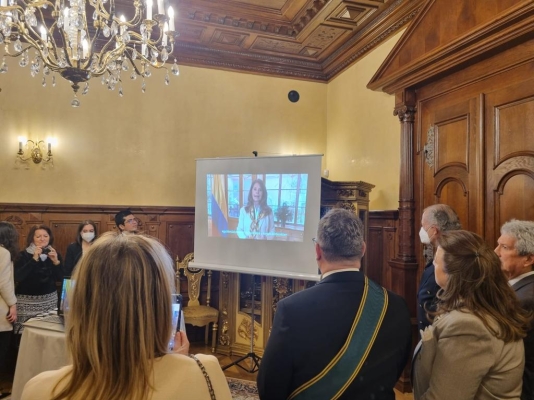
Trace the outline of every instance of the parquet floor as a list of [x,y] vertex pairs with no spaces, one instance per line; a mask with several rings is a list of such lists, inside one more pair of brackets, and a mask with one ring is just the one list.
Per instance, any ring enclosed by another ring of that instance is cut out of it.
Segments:
[[[236,366],[232,366],[224,371],[226,376],[229,377],[246,380],[255,381],[257,373],[250,373]],[[202,343],[192,343],[190,349],[191,353],[211,354],[210,348]],[[229,357],[221,354],[214,354],[218,359],[221,367],[228,365],[240,357],[234,356]],[[413,393],[401,393],[395,390],[396,400],[414,400]],[[249,359],[240,364],[246,368],[250,369]]]

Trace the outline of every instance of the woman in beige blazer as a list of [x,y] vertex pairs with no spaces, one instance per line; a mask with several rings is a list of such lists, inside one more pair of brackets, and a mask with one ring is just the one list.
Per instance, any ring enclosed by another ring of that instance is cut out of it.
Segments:
[[499,259],[479,235],[466,231],[451,231],[443,233],[438,242],[438,247],[434,260],[436,281],[441,288],[438,294],[439,303],[436,312],[431,314],[434,318],[433,324],[422,333],[422,339],[416,349],[414,360],[414,399],[419,400],[443,399],[470,400],[520,399],[524,361],[523,339],[531,316],[522,310],[514,293],[501,270]]

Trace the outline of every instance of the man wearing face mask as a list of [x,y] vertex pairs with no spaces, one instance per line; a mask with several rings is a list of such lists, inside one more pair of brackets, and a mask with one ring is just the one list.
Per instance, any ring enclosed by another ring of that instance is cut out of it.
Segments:
[[76,241],[68,246],[64,266],[65,276],[71,276],[74,268],[81,258],[83,253],[91,246],[97,235],[96,223],[91,220],[85,220],[80,223],[77,230]]
[[[442,232],[461,229],[461,225],[455,211],[447,205],[443,204],[435,204],[424,209],[421,220],[421,228],[419,234],[421,242],[425,245],[432,245],[434,253],[437,248],[437,241]],[[420,330],[424,330],[427,326],[431,324],[427,317],[427,311],[433,311],[436,309],[435,300],[436,295],[440,288],[435,281],[433,259],[425,266],[421,279],[417,296],[418,298],[418,326]]]

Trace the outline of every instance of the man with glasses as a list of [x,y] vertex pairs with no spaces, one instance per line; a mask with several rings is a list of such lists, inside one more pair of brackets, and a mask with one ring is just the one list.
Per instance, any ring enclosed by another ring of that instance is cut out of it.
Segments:
[[316,261],[322,275],[321,281],[316,285],[285,298],[278,303],[271,334],[268,340],[257,378],[260,400],[301,399],[364,399],[395,400],[393,388],[403,370],[411,351],[411,325],[409,311],[405,302],[401,297],[388,291],[369,279],[360,271],[361,261],[366,249],[363,225],[355,213],[339,208],[330,211],[320,220],[314,247]]
[[120,232],[127,232],[136,233],[138,228],[137,220],[129,209],[124,210],[120,211],[115,215],[115,221],[116,225]]
[[[461,225],[456,213],[450,206],[443,204],[435,204],[424,209],[421,220],[421,228],[419,234],[422,244],[427,245],[432,245],[434,253],[437,248],[437,241],[442,232],[450,230],[461,230]],[[435,311],[436,307],[436,295],[440,288],[435,281],[433,260],[431,260],[425,267],[421,279],[419,289],[417,294],[418,302],[417,317],[418,315],[418,326],[419,330],[423,330],[431,323],[427,317],[427,311]]]

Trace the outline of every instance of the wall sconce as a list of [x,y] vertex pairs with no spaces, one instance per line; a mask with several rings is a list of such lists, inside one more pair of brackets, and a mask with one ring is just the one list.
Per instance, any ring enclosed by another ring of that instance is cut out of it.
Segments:
[[[18,137],[19,147],[16,158],[16,163],[23,163],[27,166],[30,159],[36,164],[42,164],[43,169],[47,165],[53,166],[52,144],[55,140],[51,138],[47,138],[46,142],[43,140],[35,141],[31,140],[27,140],[23,137]],[[45,148],[47,144],[47,151]]]

